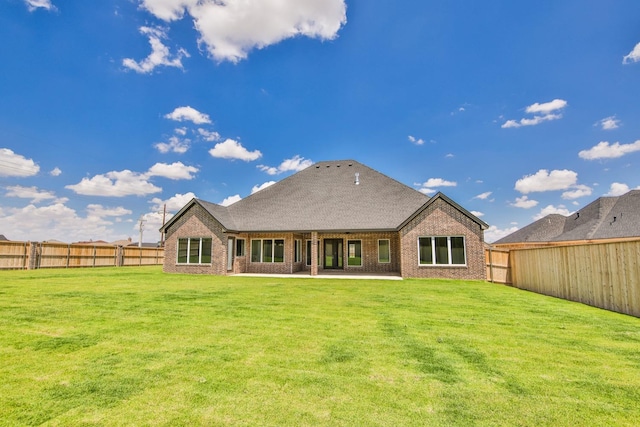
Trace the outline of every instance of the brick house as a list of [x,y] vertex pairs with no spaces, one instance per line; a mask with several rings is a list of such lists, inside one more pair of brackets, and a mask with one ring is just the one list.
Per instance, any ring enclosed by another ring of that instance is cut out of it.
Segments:
[[224,275],[244,273],[290,274],[305,272],[313,276],[330,271],[373,274],[389,273],[407,277],[426,277],[472,279],[485,279],[484,231],[489,226],[442,193],[429,197],[356,161],[347,160],[317,163],[227,207],[196,199],[192,200],[161,228],[165,235],[164,272]]

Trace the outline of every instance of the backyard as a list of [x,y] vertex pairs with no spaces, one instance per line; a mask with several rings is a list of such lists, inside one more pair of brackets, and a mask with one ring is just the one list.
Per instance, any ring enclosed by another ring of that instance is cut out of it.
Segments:
[[157,426],[278,426],[285,425],[308,426],[475,426],[636,426],[640,413],[640,319],[486,282],[442,280],[406,280],[402,281],[290,278],[223,277],[164,274],[158,266],[109,268],[0,271],[0,425],[91,426],[150,425]]

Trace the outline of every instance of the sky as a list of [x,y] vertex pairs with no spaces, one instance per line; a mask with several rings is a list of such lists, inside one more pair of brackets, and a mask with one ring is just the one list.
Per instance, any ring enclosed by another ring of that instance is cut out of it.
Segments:
[[161,238],[157,228],[194,197],[227,206],[318,161],[354,159],[430,196],[441,191],[490,225],[484,239],[494,241],[551,213],[571,214],[601,196],[615,196],[640,187],[640,2],[636,0],[542,0],[538,2],[449,0],[116,0],[110,1],[0,0],[0,233],[10,240],[111,241],[130,238],[154,243]]

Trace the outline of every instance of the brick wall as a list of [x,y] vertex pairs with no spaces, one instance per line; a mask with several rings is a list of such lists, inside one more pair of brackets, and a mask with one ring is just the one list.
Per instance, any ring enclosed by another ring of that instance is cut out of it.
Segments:
[[[467,279],[477,279],[482,280],[486,278],[484,254],[484,235],[480,225],[470,219],[462,212],[442,199],[438,199],[409,223],[400,231],[402,246],[402,257],[401,264],[403,277],[442,278]],[[467,265],[459,267],[455,266],[418,266],[418,238],[431,236],[464,236],[465,240]]]
[[[304,255],[304,250],[305,240],[301,234],[287,233],[282,233],[253,233],[246,235],[246,260],[241,260],[244,265],[244,271],[236,271],[241,272],[260,274],[289,274],[303,270],[305,260]],[[285,247],[284,262],[251,262],[251,241],[257,239],[284,239]],[[300,262],[294,262],[294,240],[300,239],[303,246],[302,257]]]
[[[176,220],[166,232],[165,241],[165,254],[163,270],[170,273],[209,274],[220,275],[225,275],[227,266],[227,236],[223,231],[222,225],[200,206],[195,204]],[[208,238],[212,237],[212,264],[197,264],[189,265],[177,264],[177,252],[178,238]]]
[[[400,255],[399,236],[397,232],[383,232],[379,233],[319,233],[318,237],[320,242],[320,259],[319,272],[323,272],[324,256],[324,239],[343,239],[343,258],[344,270],[349,272],[380,273],[399,272],[400,264]],[[348,242],[351,240],[361,241],[361,246],[362,266],[348,266]],[[378,263],[378,241],[381,239],[386,239],[390,241],[390,263]],[[309,270],[309,265],[304,267]]]

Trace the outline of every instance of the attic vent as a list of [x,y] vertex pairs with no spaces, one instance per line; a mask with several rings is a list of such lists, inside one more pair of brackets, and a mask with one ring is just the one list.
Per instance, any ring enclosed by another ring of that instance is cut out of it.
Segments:
[[359,185],[360,183],[359,178],[359,174],[357,171],[355,174],[355,185]]

